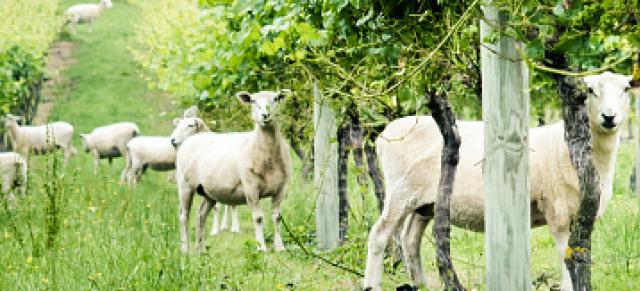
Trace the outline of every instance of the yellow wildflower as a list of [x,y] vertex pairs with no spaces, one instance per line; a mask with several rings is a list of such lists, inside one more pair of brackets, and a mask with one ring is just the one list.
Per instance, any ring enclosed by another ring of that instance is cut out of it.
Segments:
[[29,265],[30,264],[34,261],[33,260],[32,256],[28,256],[30,257],[27,257],[26,261]]

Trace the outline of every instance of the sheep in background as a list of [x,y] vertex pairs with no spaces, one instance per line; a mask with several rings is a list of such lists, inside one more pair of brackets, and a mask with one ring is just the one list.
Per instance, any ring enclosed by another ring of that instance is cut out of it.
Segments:
[[80,4],[74,5],[70,7],[66,10],[64,14],[67,18],[67,22],[70,23],[72,32],[75,34],[77,30],[75,28],[78,23],[85,22],[89,22],[89,27],[88,31],[91,32],[92,30],[93,23],[100,14],[104,8],[111,8],[112,4],[111,0],[102,0],[97,4]]
[[[83,148],[87,153],[91,153],[94,157],[94,174],[97,174],[100,161],[99,159],[108,158],[109,164],[112,165],[112,159],[115,157],[127,156],[128,149],[126,145],[129,141],[140,133],[138,126],[134,123],[128,122],[122,122],[95,128],[90,134],[80,134],[82,140]],[[125,175],[125,171],[123,171],[121,175],[121,181],[124,181]]]
[[27,164],[25,159],[20,154],[12,152],[4,152],[0,154],[0,176],[2,179],[2,190],[3,194],[7,195],[7,199],[12,200],[14,199],[14,195],[12,191],[17,188],[21,196],[25,196],[27,177]]
[[[364,285],[365,289],[381,290],[382,255],[390,237],[405,218],[402,240],[404,256],[410,276],[416,286],[424,286],[426,282],[420,259],[420,242],[427,224],[433,217],[439,178],[442,147],[442,138],[437,125],[430,116],[407,117],[391,122],[376,141],[377,150],[387,185],[384,210],[369,233],[368,251]],[[578,210],[580,193],[577,174],[570,160],[568,149],[564,139],[564,126],[562,122],[550,125],[531,129],[529,137],[531,212],[531,226],[548,225],[555,240],[562,267],[562,290],[572,290],[570,276],[563,260],[570,233],[570,225]],[[593,148],[593,161],[600,177],[602,194],[597,216],[603,215],[613,191],[613,177],[619,141],[619,128],[627,114],[629,99],[630,77],[606,72],[599,75],[588,76],[583,79],[589,88],[590,94],[587,104],[589,113]],[[484,180],[482,174],[484,146],[484,126],[482,122],[471,122],[459,121],[458,127],[461,138],[460,157],[451,200],[451,220],[452,224],[475,231],[484,231]]]
[[180,200],[180,209],[179,213],[181,248],[183,252],[187,253],[189,248],[188,229],[189,212],[192,205],[193,197],[196,192],[204,198],[200,208],[198,224],[196,224],[198,249],[203,251],[203,230],[206,219],[212,207],[218,202],[231,205],[247,204],[251,208],[255,230],[255,236],[261,250],[266,250],[263,231],[264,215],[258,199],[271,197],[272,205],[272,221],[274,225],[274,246],[277,251],[284,249],[279,226],[281,205],[285,196],[285,186],[290,175],[290,161],[288,145],[282,138],[276,118],[278,114],[278,104],[290,90],[283,90],[279,92],[264,91],[252,94],[245,92],[238,92],[237,96],[243,103],[252,105],[252,115],[255,125],[253,132],[231,133],[203,133],[194,135],[183,141],[175,138],[174,143],[179,145],[176,163],[176,175]]
[[[162,136],[138,136],[133,138],[127,143],[128,153],[125,168],[123,171],[125,179],[130,185],[135,185],[140,179],[147,168],[151,168],[157,171],[168,171],[175,170],[176,150],[170,137]],[[193,118],[197,124],[194,128],[194,132],[201,132],[209,130],[201,119],[197,118]],[[177,117],[174,121],[174,125],[178,125],[181,119]]]
[[67,163],[69,158],[77,152],[71,143],[74,129],[72,125],[66,122],[54,122],[46,125],[28,126],[20,126],[17,122],[21,118],[8,114],[4,119],[4,125],[14,150],[24,155],[28,155],[30,152],[39,153],[44,153],[52,151],[57,147],[63,148],[64,156],[64,162]]

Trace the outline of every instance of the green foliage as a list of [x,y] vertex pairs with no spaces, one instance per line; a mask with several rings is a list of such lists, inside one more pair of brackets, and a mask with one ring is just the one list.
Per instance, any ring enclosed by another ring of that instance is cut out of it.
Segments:
[[35,56],[18,46],[14,46],[5,51],[0,51],[0,110],[3,115],[10,112],[16,112],[16,106],[38,94],[37,87],[41,82],[44,75],[44,63],[41,56]]
[[39,84],[44,74],[44,63],[43,59],[46,51],[55,38],[62,24],[62,18],[59,9],[60,2],[56,0],[47,1],[27,0],[2,0],[0,4],[0,114],[4,115],[9,112],[16,112],[18,106],[27,102],[37,94]]

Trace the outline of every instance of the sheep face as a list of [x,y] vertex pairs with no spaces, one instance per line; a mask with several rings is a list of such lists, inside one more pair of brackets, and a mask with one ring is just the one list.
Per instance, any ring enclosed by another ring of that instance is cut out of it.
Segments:
[[194,117],[188,117],[186,118],[177,118],[173,121],[175,128],[170,137],[171,143],[176,148],[189,137],[199,132],[204,131],[206,125],[202,119]]
[[629,105],[629,93],[631,77],[612,73],[606,72],[599,75],[584,76],[583,80],[587,85],[589,92],[589,97],[587,101],[587,105],[592,125],[597,130],[601,132],[616,132],[626,117]]
[[4,127],[7,128],[13,128],[18,126],[18,122],[21,118],[17,116],[14,116],[8,113],[4,119]]
[[112,8],[113,5],[112,4],[111,0],[101,0],[100,3],[102,5],[107,8]]
[[252,108],[252,118],[257,125],[264,127],[272,126],[278,114],[279,110],[278,105],[290,91],[289,89],[283,89],[278,92],[264,91],[252,94],[245,92],[238,92],[237,97],[244,103],[251,104]]
[[83,150],[88,153],[89,151],[90,153],[91,142],[90,144],[89,136],[86,134],[80,134],[82,145]]

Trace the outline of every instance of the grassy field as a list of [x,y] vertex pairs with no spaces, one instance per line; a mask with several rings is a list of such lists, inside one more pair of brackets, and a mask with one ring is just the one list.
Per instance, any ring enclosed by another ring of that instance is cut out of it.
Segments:
[[[351,290],[360,288],[360,278],[304,255],[285,231],[286,253],[256,252],[249,210],[241,208],[241,234],[226,233],[207,239],[208,250],[201,254],[184,255],[179,251],[176,186],[166,180],[166,173],[149,172],[135,191],[116,183],[123,163],[118,159],[110,169],[105,163],[98,175],[93,175],[91,156],[81,152],[64,168],[58,155],[33,157],[30,161],[29,194],[12,207],[4,199],[0,208],[0,255],[0,290],[30,290],[45,289],[82,290],[86,289],[189,290],[203,289],[268,290],[286,289],[309,290]],[[65,120],[75,124],[77,132],[88,132],[91,128],[108,123],[127,120],[137,122],[144,134],[168,135],[171,130],[170,121],[179,111],[166,95],[148,89],[127,48],[135,46],[130,37],[139,16],[138,8],[116,0],[113,9],[105,11],[89,34],[83,26],[71,39],[77,44],[73,56],[77,62],[65,71],[63,80],[56,88],[51,120]],[[593,282],[597,290],[640,290],[640,203],[626,187],[633,157],[632,146],[627,144],[621,150],[616,177],[615,196],[604,218],[598,222],[594,236]],[[377,216],[371,190],[358,186],[350,175],[351,223],[349,242],[339,249],[322,255],[358,270],[364,269],[367,230]],[[290,184],[283,212],[285,223],[312,249],[316,191],[296,174]],[[484,235],[454,229],[452,247],[454,263],[464,284],[469,288],[484,289]],[[559,281],[559,268],[553,240],[545,227],[533,230],[532,253],[532,276],[537,289],[546,290]],[[434,263],[433,239],[428,228],[423,248],[426,269],[434,289],[440,289]],[[387,289],[409,281],[401,268],[395,275],[389,267],[384,283]],[[272,226],[267,222],[267,241],[271,248]],[[66,5],[81,1],[65,1]],[[80,148],[79,138],[74,143]]]

